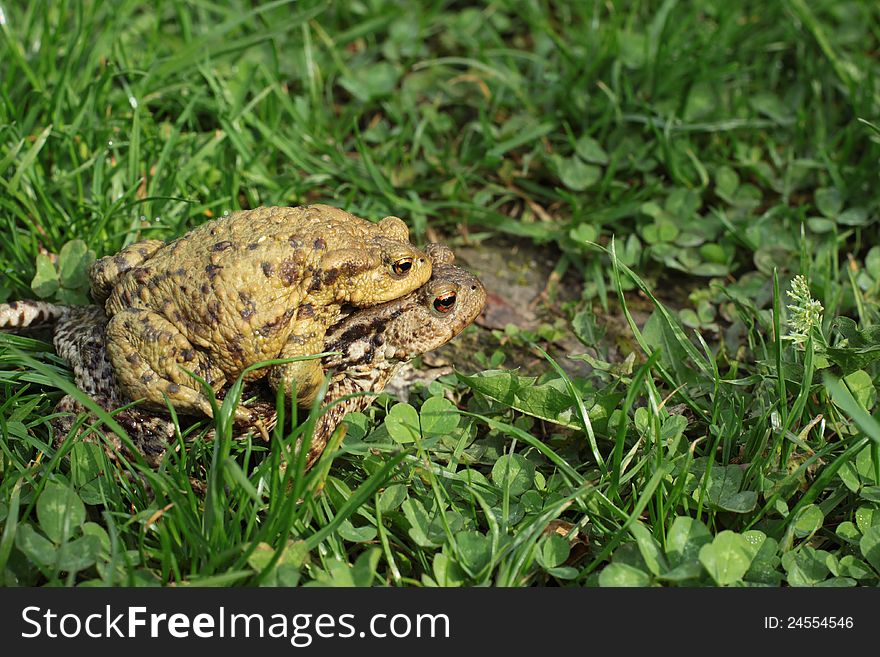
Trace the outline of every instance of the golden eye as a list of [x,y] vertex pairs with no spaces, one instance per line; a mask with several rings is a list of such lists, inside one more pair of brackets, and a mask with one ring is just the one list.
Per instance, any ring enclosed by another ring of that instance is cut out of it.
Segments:
[[456,302],[456,292],[447,292],[449,293],[444,293],[434,298],[433,303],[434,309],[440,313],[445,314],[449,312],[453,309]]
[[403,276],[411,270],[413,263],[413,258],[406,257],[395,261],[392,265],[392,270],[395,275],[399,276]]

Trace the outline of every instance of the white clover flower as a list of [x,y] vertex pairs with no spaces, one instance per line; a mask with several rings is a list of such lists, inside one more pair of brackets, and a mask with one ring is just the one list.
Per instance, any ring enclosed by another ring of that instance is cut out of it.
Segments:
[[796,275],[792,281],[790,290],[786,293],[795,303],[786,307],[792,312],[789,321],[789,333],[787,337],[797,344],[803,344],[807,339],[813,326],[821,325],[823,306],[819,301],[812,298],[807,281],[802,275]]

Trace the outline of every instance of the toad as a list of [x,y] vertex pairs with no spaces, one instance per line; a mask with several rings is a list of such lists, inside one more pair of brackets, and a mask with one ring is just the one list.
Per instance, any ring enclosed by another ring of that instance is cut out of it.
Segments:
[[[179,413],[212,415],[210,403],[189,371],[206,381],[215,392],[244,372],[247,381],[267,376],[272,389],[296,390],[298,402],[305,407],[314,399],[324,374],[319,360],[307,359],[256,369],[247,368],[264,360],[304,357],[320,353],[327,328],[339,319],[343,303],[358,308],[380,304],[408,294],[428,281],[431,275],[431,258],[408,242],[408,227],[396,216],[374,223],[328,205],[299,207],[267,207],[234,213],[201,225],[167,245],[151,240],[134,244],[118,254],[97,260],[90,274],[95,302],[107,301],[106,351],[119,387],[129,399],[143,399],[154,408],[164,408],[166,397]],[[236,422],[255,425],[267,436],[254,414],[241,407],[236,410]]]

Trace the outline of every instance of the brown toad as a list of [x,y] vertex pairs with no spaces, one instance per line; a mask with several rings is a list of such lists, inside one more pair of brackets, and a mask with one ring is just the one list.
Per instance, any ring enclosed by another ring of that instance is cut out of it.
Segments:
[[[305,465],[309,468],[321,454],[332,434],[347,413],[365,409],[400,368],[415,356],[440,347],[473,322],[483,309],[487,293],[477,278],[452,264],[452,251],[439,245],[429,245],[427,251],[434,263],[432,279],[419,289],[399,299],[352,312],[333,326],[326,334],[323,350],[336,353],[321,359],[329,378],[323,411],[316,423]],[[76,385],[107,411],[126,402],[115,386],[104,348],[103,335],[106,319],[100,308],[93,306],[76,308],[29,301],[0,305],[0,328],[17,328],[55,322],[54,341],[57,350],[73,368]],[[137,408],[129,408],[114,416],[150,463],[157,464],[175,431],[172,421]],[[262,420],[271,427],[275,421],[274,398],[265,392],[255,405]],[[71,396],[65,396],[56,409],[60,413],[85,412],[85,408]],[[72,415],[53,420],[53,426],[62,437],[73,425]],[[108,435],[115,447],[120,448],[120,440]]]
[[[164,408],[166,396],[178,411],[212,415],[210,403],[186,369],[199,376],[217,391],[251,365],[268,359],[304,357],[321,352],[326,329],[338,319],[342,304],[363,308],[395,299],[423,285],[431,276],[431,260],[408,242],[408,227],[397,217],[387,217],[376,224],[330,206],[318,205],[294,208],[274,207],[238,212],[198,226],[182,237],[162,246],[154,240],[133,245],[119,254],[98,260],[92,271],[93,293],[98,303],[106,297],[105,309],[109,319],[106,331],[107,352],[119,386],[130,399],[145,399],[151,406]],[[267,375],[272,388],[295,386],[300,404],[307,405],[314,397],[323,377],[320,361],[312,359],[251,370],[244,377],[249,381]],[[254,423],[254,414],[240,407],[235,415],[238,422]]]
[[340,353],[323,357],[322,363],[330,378],[323,411],[315,426],[306,462],[307,469],[317,460],[337,426],[348,413],[365,409],[403,366],[414,357],[439,348],[454,338],[480,315],[486,303],[486,289],[474,275],[452,264],[454,257],[450,249],[433,243],[427,250],[434,264],[432,277],[426,285],[402,298],[355,312],[333,326],[325,336],[324,351]]

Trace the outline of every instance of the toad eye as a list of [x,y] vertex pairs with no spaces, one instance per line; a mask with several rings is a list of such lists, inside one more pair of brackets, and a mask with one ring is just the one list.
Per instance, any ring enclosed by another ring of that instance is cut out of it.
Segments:
[[403,276],[411,270],[413,263],[413,259],[408,257],[399,259],[393,262],[391,266],[393,273],[398,276]]
[[454,308],[456,301],[456,292],[448,292],[437,296],[433,301],[433,306],[436,311],[443,314],[449,313]]

